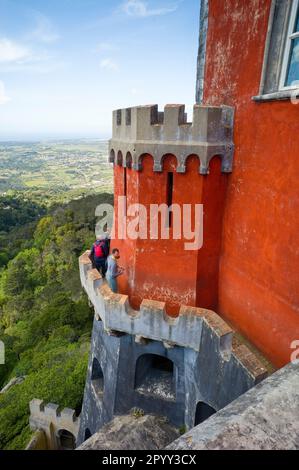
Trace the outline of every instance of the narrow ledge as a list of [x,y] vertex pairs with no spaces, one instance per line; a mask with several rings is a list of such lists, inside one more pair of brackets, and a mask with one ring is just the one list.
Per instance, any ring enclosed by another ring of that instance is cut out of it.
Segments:
[[299,88],[291,90],[281,91],[280,91],[272,93],[253,96],[252,99],[255,102],[259,102],[280,101],[284,101],[294,99],[299,99]]

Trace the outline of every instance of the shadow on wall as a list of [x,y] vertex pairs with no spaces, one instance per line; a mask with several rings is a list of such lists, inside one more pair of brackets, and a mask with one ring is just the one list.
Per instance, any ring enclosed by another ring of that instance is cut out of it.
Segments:
[[196,412],[194,426],[196,426],[202,423],[216,413],[216,410],[207,404],[203,402],[199,402],[196,408]]
[[145,395],[154,396],[169,400],[176,400],[175,385],[175,378],[174,374],[176,371],[174,364],[170,359],[154,354],[145,354],[138,358],[136,365],[135,386],[136,391]]
[[74,450],[76,446],[76,442],[75,438],[73,434],[66,430],[60,430],[57,434],[58,441],[60,450]]

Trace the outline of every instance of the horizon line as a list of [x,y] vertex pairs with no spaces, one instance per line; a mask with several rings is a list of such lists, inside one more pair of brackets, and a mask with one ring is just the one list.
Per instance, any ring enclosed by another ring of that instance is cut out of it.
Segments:
[[23,143],[30,143],[47,142],[68,141],[73,141],[78,140],[76,141],[89,140],[93,140],[101,142],[106,142],[110,139],[108,138],[101,138],[97,136],[79,137],[70,137],[59,136],[55,137],[33,137],[31,138],[27,137],[21,138],[17,137],[17,138],[13,137],[9,138],[1,138],[0,136],[0,143],[4,144],[5,143],[12,143],[16,142]]

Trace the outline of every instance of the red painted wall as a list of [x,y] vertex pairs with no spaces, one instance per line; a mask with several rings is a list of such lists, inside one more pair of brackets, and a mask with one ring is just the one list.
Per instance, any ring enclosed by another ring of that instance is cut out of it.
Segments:
[[210,0],[209,25],[207,47],[204,99],[205,104],[218,105],[223,104],[236,106],[235,137],[236,149],[233,172],[229,177],[225,212],[219,284],[219,312],[239,329],[279,367],[290,361],[290,345],[293,340],[299,340],[299,288],[298,284],[299,252],[299,195],[298,186],[299,164],[299,108],[288,101],[255,103],[250,98],[258,94],[271,0]]
[[[142,160],[142,171],[127,170],[127,196],[128,204],[140,203],[146,207],[149,215],[149,205],[167,203],[167,172],[173,172],[174,178],[173,203],[182,206],[186,204],[204,204],[204,247],[199,251],[185,251],[184,246],[185,240],[123,240],[118,239],[113,242],[113,247],[118,247],[121,252],[120,264],[126,268],[125,275],[119,278],[119,292],[128,294],[133,307],[138,308],[143,299],[151,299],[165,301],[167,306],[167,312],[171,315],[177,315],[180,305],[199,305],[205,308],[216,308],[218,296],[218,284],[219,262],[223,208],[225,199],[227,175],[221,173],[221,163],[219,158],[215,157],[212,161],[210,167],[210,175],[204,176],[199,174],[200,163],[197,156],[190,156],[187,161],[186,174],[176,173],[177,163],[175,156],[171,155],[166,156],[163,163],[163,173],[153,172],[153,158],[149,155],[145,155]],[[124,194],[124,170],[120,165],[115,165],[115,204],[117,209],[117,197]]]

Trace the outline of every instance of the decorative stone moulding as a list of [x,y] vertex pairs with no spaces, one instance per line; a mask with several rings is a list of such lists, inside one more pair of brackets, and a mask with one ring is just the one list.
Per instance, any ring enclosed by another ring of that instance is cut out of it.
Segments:
[[234,116],[234,108],[226,106],[214,107],[210,106],[194,105],[193,122],[188,124],[184,105],[165,105],[164,113],[158,111],[158,105],[149,105],[117,110],[113,112],[113,136],[109,143],[110,162],[127,167],[131,166],[138,171],[142,169],[142,155],[151,154],[154,160],[154,171],[159,172],[163,171],[163,157],[169,154],[175,155],[178,162],[177,173],[185,173],[187,158],[191,155],[197,155],[200,160],[199,174],[205,175],[209,173],[209,163],[214,156],[220,156],[222,160],[222,172],[228,173],[232,171],[234,148],[233,138]]
[[228,324],[218,315],[212,311],[195,307],[181,306],[179,316],[174,318],[167,315],[165,303],[152,300],[143,300],[139,311],[132,309],[127,295],[113,293],[105,280],[101,276],[97,270],[93,269],[89,257],[89,250],[79,258],[79,262],[81,283],[95,309],[95,320],[102,321],[106,332],[119,332],[134,335],[137,342],[149,340],[161,341],[170,347],[177,346],[185,347],[200,352],[202,339],[207,334],[212,336],[217,348],[221,360],[228,362],[234,357],[255,381],[260,381],[267,375],[267,371],[255,355],[244,345],[239,343],[234,336],[234,332]]

